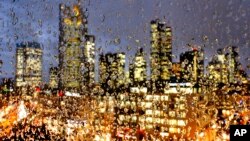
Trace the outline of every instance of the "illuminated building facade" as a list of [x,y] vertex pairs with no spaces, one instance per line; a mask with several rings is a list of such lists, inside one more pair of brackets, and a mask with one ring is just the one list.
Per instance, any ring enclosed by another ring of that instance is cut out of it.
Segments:
[[226,57],[223,49],[218,49],[217,51],[217,55],[213,57],[211,62],[209,62],[207,69],[209,73],[209,79],[213,81],[215,83],[222,83],[226,84],[229,83],[228,77],[229,73],[228,71],[228,67],[226,63]]
[[[245,71],[243,69],[240,62],[239,61],[238,48],[236,47],[227,47],[229,48],[222,49],[218,49],[217,53],[208,64],[207,69],[209,73],[209,79],[215,83],[215,84],[222,83],[226,84],[230,83],[234,83],[238,81],[245,82],[246,82],[247,75]],[[225,52],[228,51],[228,53]]]
[[49,83],[49,87],[53,89],[56,88],[58,88],[58,68],[56,67],[52,67],[51,69],[50,67],[50,72]]
[[86,35],[85,38],[84,55],[84,70],[85,68],[84,74],[84,78],[83,78],[85,86],[87,84],[93,84],[95,81],[95,37],[91,35]]
[[100,77],[100,82],[102,86],[106,91],[107,92],[112,93],[116,91],[118,92],[119,91],[122,89],[123,89],[126,79],[125,74],[125,53],[119,53],[111,54],[113,53],[109,53],[105,55],[100,55],[100,62],[99,60],[100,66],[100,71],[99,69]]
[[81,66],[83,62],[83,54],[82,50],[84,45],[84,40],[85,36],[87,33],[87,21],[86,17],[82,11],[79,4],[72,7],[67,6],[61,3],[60,8],[60,20],[59,29],[60,33],[59,38],[59,67],[60,71],[59,82],[59,86],[65,88],[74,88],[79,89],[82,82]]
[[17,44],[16,55],[16,86],[18,87],[28,85],[40,85],[38,84],[42,82],[42,62],[43,52],[41,48],[39,43],[35,42],[22,42],[24,43]]
[[106,81],[108,77],[108,72],[107,68],[108,66],[106,58],[104,54],[101,54],[99,60],[99,83],[105,85],[106,83]]
[[171,76],[172,62],[172,32],[171,27],[166,26],[166,24],[158,19],[157,20],[151,21],[151,56],[150,60],[151,64],[151,79],[153,87],[155,86],[158,90],[159,88],[163,88],[165,83],[169,81]]
[[147,88],[145,87],[133,87],[132,89],[131,87],[130,93],[120,93],[118,96],[117,103],[117,107],[115,111],[116,114],[117,112],[117,120],[115,121],[119,126],[118,132],[124,132],[120,130],[123,128],[127,128],[136,129],[138,126],[139,125],[143,127],[144,129],[144,123],[140,120],[143,119],[144,119],[145,112],[143,109],[142,101],[143,97],[147,95]]
[[228,79],[229,77],[229,83],[234,83],[236,80],[236,75],[239,70],[239,64],[240,66],[239,60],[238,47],[233,46],[229,46],[231,47],[228,47],[228,53],[226,55],[227,62],[229,74]]
[[147,75],[146,74],[146,61],[144,57],[143,49],[141,48],[136,54],[132,65],[130,65],[130,77],[132,82],[131,83],[132,86],[145,86],[146,84]]
[[161,133],[167,134],[167,136],[171,136],[173,137],[175,135],[179,136],[184,132],[185,134],[186,130],[186,127],[188,123],[188,108],[186,94],[182,94],[181,96],[179,92],[178,93],[158,94],[147,94],[144,99],[141,103],[143,108],[141,109],[146,113],[142,116],[141,116],[139,120],[141,124],[148,132],[153,132],[156,130]]
[[119,90],[123,89],[126,83],[126,74],[125,69],[126,57],[125,53],[118,53],[117,56],[117,69],[118,75],[117,73],[118,77],[117,75],[118,79],[117,77],[118,82],[117,84],[117,88],[121,89]]

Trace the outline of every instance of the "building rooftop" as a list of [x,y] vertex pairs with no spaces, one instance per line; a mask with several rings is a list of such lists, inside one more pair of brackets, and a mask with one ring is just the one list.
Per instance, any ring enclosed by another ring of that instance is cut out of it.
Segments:
[[18,48],[22,48],[26,47],[31,48],[40,48],[41,50],[41,45],[37,42],[20,42],[22,43],[17,43],[16,46]]
[[59,70],[58,67],[51,67],[50,70],[50,72],[57,71]]
[[91,42],[95,42],[95,36],[93,35],[85,35],[86,40]]

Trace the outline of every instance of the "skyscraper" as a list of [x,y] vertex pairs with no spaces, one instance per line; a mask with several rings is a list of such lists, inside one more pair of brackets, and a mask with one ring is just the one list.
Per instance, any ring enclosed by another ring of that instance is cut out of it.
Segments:
[[30,85],[36,85],[34,86],[40,85],[38,84],[42,82],[42,58],[43,52],[41,48],[39,43],[35,42],[23,42],[19,44],[17,44],[16,55],[16,85],[17,87],[21,86]]
[[125,83],[126,78],[125,77],[125,53],[119,53],[111,54],[113,53],[109,53],[105,55],[101,54],[99,64],[100,62],[100,71],[99,69],[100,82],[102,86],[106,91],[107,92],[112,93],[116,91],[122,90],[123,87]]
[[75,88],[79,89],[83,78],[82,79],[81,69],[81,65],[83,62],[83,58],[82,60],[83,54],[82,49],[84,45],[85,37],[87,33],[87,21],[86,17],[82,11],[79,4],[72,7],[67,6],[61,3],[60,8],[60,21],[59,25],[60,30],[59,41],[59,67],[60,71],[59,78],[59,85],[60,87],[69,88]]
[[125,53],[118,53],[117,56],[117,70],[118,74],[117,72],[118,78],[117,76],[118,81],[117,85],[118,89],[122,90],[122,88],[123,90],[126,83],[126,78],[125,69],[126,57]]
[[146,61],[144,57],[143,51],[142,47],[136,54],[132,65],[130,65],[130,77],[132,82],[131,84],[136,87],[137,86],[146,86],[146,81],[147,77],[146,72]]
[[163,88],[165,83],[169,81],[171,76],[172,56],[172,32],[171,27],[166,26],[166,22],[161,22],[158,18],[157,20],[151,21],[151,47],[152,45],[151,52],[151,56],[150,60],[151,64],[151,80],[154,86],[155,85],[159,88]]
[[227,84],[229,82],[228,77],[229,73],[225,54],[224,51],[224,49],[218,49],[217,51],[217,55],[213,57],[211,63],[210,61],[207,68],[209,73],[209,78],[215,82],[216,83],[222,83]]
[[84,78],[83,78],[85,85],[88,84],[93,84],[95,81],[95,37],[92,35],[86,35],[85,38],[84,55]]
[[182,78],[187,82],[196,82],[198,83],[201,79],[204,74],[204,54],[202,49],[198,49],[199,47],[192,46],[192,51],[188,51],[180,55],[180,60],[181,66],[183,69],[182,74]]
[[238,67],[240,64],[238,59],[237,59],[239,56],[238,52],[238,48],[234,46],[230,46],[229,48],[228,46],[228,53],[226,55],[227,62],[229,73],[229,83],[234,83],[235,81],[235,77],[238,70],[239,70]]
[[[244,71],[242,66],[239,60],[238,47],[232,46],[230,46],[223,49],[219,49],[217,52],[217,56],[216,54],[209,63],[208,67],[209,77],[215,83],[224,83],[224,84],[240,82],[246,82],[247,76],[245,71]],[[227,50],[227,54],[226,52]]]

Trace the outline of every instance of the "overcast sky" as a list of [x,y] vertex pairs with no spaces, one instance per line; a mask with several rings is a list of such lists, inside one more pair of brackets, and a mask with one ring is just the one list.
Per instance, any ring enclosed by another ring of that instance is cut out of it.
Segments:
[[[172,28],[173,34],[173,46],[174,62],[179,61],[179,54],[188,50],[187,44],[205,45],[206,64],[210,60],[212,55],[216,53],[217,48],[221,48],[230,45],[234,45],[240,47],[241,61],[245,68],[250,62],[250,49],[249,45],[250,33],[250,0],[89,0],[81,1],[81,3],[83,10],[87,10],[89,33],[96,36],[96,47],[101,49],[103,53],[112,52],[126,52],[126,55],[133,56],[135,52],[139,47],[143,47],[146,53],[149,53],[150,45],[150,21],[159,18],[166,22]],[[73,0],[0,0],[0,60],[3,60],[0,77],[14,77],[15,68],[15,52],[16,48],[15,44],[24,41],[35,41],[41,43],[44,49],[43,68],[44,80],[48,80],[48,72],[50,67],[57,65],[58,44],[59,4],[61,3],[72,4],[77,2]],[[208,37],[207,41],[202,40],[204,36]],[[114,43],[118,38],[122,42]]]

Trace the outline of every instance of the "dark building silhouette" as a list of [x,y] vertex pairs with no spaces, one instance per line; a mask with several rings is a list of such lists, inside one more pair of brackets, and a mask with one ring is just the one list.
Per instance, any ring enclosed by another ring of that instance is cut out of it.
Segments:
[[123,88],[125,83],[125,53],[117,53],[111,54],[113,53],[109,53],[105,55],[103,54],[100,55],[100,62],[99,60],[100,66],[99,74],[100,78],[99,81],[102,87],[105,91],[105,92],[112,93],[122,91]]
[[188,51],[180,55],[180,62],[182,70],[181,74],[181,78],[182,78],[184,82],[196,82],[198,83],[200,81],[204,74],[204,54],[202,49],[199,50],[198,48],[194,47],[193,47],[192,51]]

